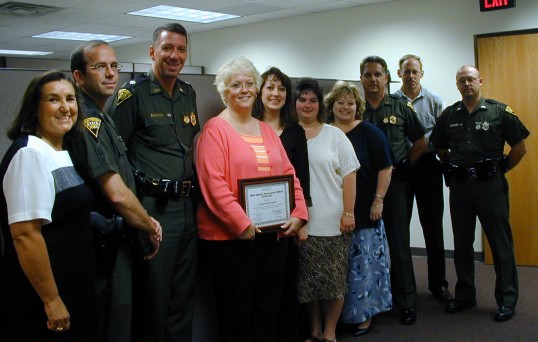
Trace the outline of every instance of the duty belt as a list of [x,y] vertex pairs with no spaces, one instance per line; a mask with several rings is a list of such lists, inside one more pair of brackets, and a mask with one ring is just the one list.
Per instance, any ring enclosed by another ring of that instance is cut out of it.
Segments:
[[449,173],[454,176],[454,178],[460,182],[465,182],[469,184],[476,183],[480,181],[489,179],[493,178],[496,173],[500,171],[499,167],[499,163],[491,159],[478,160],[474,167],[465,167],[459,166],[452,164],[449,165]]
[[137,192],[141,197],[145,196],[149,196],[157,198],[173,198],[180,197],[185,198],[190,196],[193,185],[192,179],[174,180],[167,179],[146,177],[144,173],[136,170],[135,177],[137,185]]

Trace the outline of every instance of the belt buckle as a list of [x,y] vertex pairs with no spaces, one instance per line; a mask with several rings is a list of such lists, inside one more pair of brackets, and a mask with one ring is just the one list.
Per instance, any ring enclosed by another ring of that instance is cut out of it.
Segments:
[[468,183],[473,183],[478,181],[478,173],[476,168],[467,168],[466,174],[467,180],[470,182]]
[[181,194],[180,192],[181,197],[188,197],[190,194],[190,192],[192,181],[188,180],[190,181],[183,181],[181,187]]

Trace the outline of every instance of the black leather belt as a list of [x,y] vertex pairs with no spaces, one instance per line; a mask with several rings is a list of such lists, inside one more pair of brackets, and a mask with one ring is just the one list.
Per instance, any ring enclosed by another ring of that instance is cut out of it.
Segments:
[[153,197],[189,197],[191,190],[192,184],[192,180],[181,180],[156,179],[152,179],[149,181],[145,182],[144,189],[145,195]]
[[172,198],[181,197],[185,198],[190,196],[194,184],[193,183],[192,179],[174,180],[167,179],[146,177],[142,172],[136,171],[135,173],[135,177],[137,185],[137,191],[140,196],[148,196],[158,198]]
[[465,167],[459,166],[452,164],[449,165],[449,173],[454,176],[454,178],[460,182],[473,183],[484,180],[490,179],[494,177],[496,173],[500,171],[499,163],[491,159],[478,160],[474,167]]

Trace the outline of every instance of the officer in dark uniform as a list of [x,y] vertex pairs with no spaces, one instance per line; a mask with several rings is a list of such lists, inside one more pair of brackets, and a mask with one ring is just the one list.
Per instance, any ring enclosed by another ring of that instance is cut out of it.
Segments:
[[140,299],[142,303],[140,324],[142,341],[191,341],[195,293],[197,238],[191,195],[193,180],[193,138],[200,130],[197,112],[195,91],[191,86],[177,78],[187,58],[187,33],[183,26],[174,22],[155,29],[149,53],[153,63],[149,72],[127,83],[119,91],[113,105],[112,116],[120,133],[128,148],[128,157],[136,170],[137,190],[144,208],[162,223],[164,239],[157,257],[142,264]]
[[113,49],[105,41],[91,41],[76,47],[71,56],[71,69],[81,95],[81,104],[85,130],[83,134],[67,147],[77,170],[94,192],[95,199],[92,218],[97,259],[97,270],[96,289],[99,296],[100,318],[100,325],[99,329],[100,341],[131,341],[132,283],[132,272],[131,227],[141,229],[154,247],[151,256],[158,251],[158,242],[161,237],[161,228],[158,222],[152,220],[145,211],[135,195],[135,184],[132,169],[127,158],[125,145],[116,132],[114,124],[110,117],[103,112],[107,99],[114,94],[120,68]]
[[[474,253],[473,246],[475,234],[476,216],[480,221],[491,248],[497,279],[495,286],[495,297],[499,308],[495,315],[495,320],[500,322],[509,320],[513,317],[518,297],[518,283],[511,229],[509,219],[508,186],[504,173],[517,165],[526,153],[525,140],[530,133],[508,106],[493,100],[482,98],[481,93],[482,79],[477,69],[469,64],[460,68],[456,75],[456,84],[462,96],[462,100],[447,108],[435,126],[430,138],[445,163],[450,190],[450,207],[454,238],[454,261],[458,279],[455,290],[455,299],[447,305],[446,312],[453,313],[476,306],[476,289],[474,283]],[[511,148],[509,154],[503,157],[503,150],[506,142]]]
[[[417,161],[427,148],[427,141],[424,136],[426,131],[410,105],[393,95],[387,95],[384,90],[388,80],[388,73],[386,61],[377,56],[370,56],[363,59],[360,65],[361,74],[360,78],[364,89],[366,104],[366,109],[362,116],[364,120],[372,123],[382,130],[388,139],[395,157],[398,162],[393,172],[389,188],[384,198],[383,220],[385,224],[391,259],[391,278],[393,297],[396,303],[401,309],[400,323],[405,324],[414,324],[417,318],[415,309],[416,289],[410,244],[409,217],[408,211],[409,189],[407,178],[409,170],[412,164]],[[374,196],[383,199],[378,193]],[[407,142],[412,141],[412,146]]]

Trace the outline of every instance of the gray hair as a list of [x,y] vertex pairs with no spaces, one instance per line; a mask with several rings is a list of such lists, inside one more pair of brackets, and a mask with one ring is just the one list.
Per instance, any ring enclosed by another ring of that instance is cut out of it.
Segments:
[[259,72],[254,65],[250,60],[244,57],[239,57],[228,61],[221,66],[218,71],[214,83],[218,92],[225,105],[227,104],[225,98],[224,93],[227,88],[227,82],[229,82],[231,78],[240,74],[251,76],[254,78],[254,82],[256,86],[256,92],[259,92],[262,80]]

